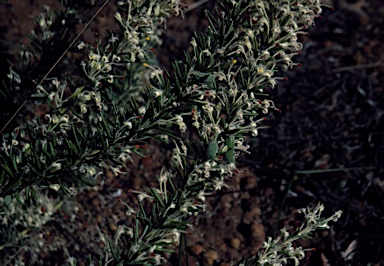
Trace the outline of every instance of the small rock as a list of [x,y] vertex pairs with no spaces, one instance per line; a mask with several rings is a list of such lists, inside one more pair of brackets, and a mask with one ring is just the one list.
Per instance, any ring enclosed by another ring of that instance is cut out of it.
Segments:
[[265,233],[263,224],[255,222],[256,223],[252,223],[251,228],[252,232],[252,236],[253,238],[257,238],[262,239],[263,242],[265,238]]
[[113,179],[114,177],[114,176],[111,170],[106,170],[106,174],[104,175],[108,178],[106,179]]
[[224,240],[225,239],[220,239],[219,241],[218,239],[215,245],[215,248],[219,250],[224,253],[226,253],[228,249],[228,246]]
[[112,231],[116,231],[117,229],[117,225],[113,223],[109,223],[109,227]]
[[99,214],[97,214],[96,218],[98,223],[102,223],[103,221],[103,216],[102,216]]
[[153,163],[152,158],[150,156],[146,156],[148,157],[143,157],[145,158],[141,159],[140,168],[143,169],[148,169],[152,167]]
[[98,191],[96,190],[92,190],[88,192],[88,197],[91,198],[95,197],[98,193]]
[[241,244],[241,243],[240,239],[236,238],[232,238],[231,243],[231,245],[233,248],[238,250]]
[[191,252],[195,255],[197,256],[203,252],[204,248],[199,244],[194,245],[191,249]]
[[244,223],[250,224],[253,221],[259,217],[260,217],[261,213],[261,211],[259,207],[253,207],[253,208],[247,211],[244,215],[243,219]]
[[257,180],[255,176],[248,176],[243,178],[245,179],[241,181],[244,190],[251,190],[257,187]]
[[210,266],[214,264],[214,263],[219,257],[217,252],[213,250],[210,250],[205,253],[204,254],[205,263]]
[[268,198],[272,197],[274,194],[275,194],[273,189],[271,188],[267,188],[264,193],[264,195]]
[[251,228],[252,233],[252,237],[251,246],[252,246],[251,251],[253,253],[257,253],[262,246],[266,238],[265,232],[263,224],[256,222],[254,223],[252,223]]
[[92,200],[92,204],[96,207],[98,207],[100,202],[99,203],[99,199],[97,198],[95,198]]

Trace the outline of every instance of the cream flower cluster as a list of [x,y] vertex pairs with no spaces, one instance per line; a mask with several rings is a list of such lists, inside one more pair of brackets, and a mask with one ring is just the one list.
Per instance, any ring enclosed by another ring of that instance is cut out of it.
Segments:
[[[149,192],[143,191],[130,191],[136,194],[139,201],[142,202],[147,199],[150,203],[159,202],[162,207],[158,209],[158,217],[163,217],[162,226],[143,233],[135,245],[132,245],[128,253],[132,256],[141,248],[142,252],[137,255],[136,263],[147,261],[153,261],[155,257],[157,261],[166,261],[162,252],[165,246],[178,245],[181,233],[188,233],[192,228],[192,226],[184,222],[188,217],[197,215],[202,212],[205,212],[206,204],[206,191],[213,191],[222,189],[225,185],[224,180],[237,172],[235,165],[215,162],[205,162],[195,166],[195,169],[189,174],[185,189],[178,191],[179,197],[174,197],[175,192],[168,184],[174,181],[177,175],[176,173],[172,173],[163,168],[158,179],[160,185],[159,188],[150,188]],[[187,152],[186,147],[175,143],[176,147],[173,153],[173,158],[176,168],[182,169],[187,156]],[[128,227],[124,229],[127,236],[134,242],[135,236],[131,232],[135,229]],[[127,215],[142,215],[127,204],[127,203],[123,203],[128,207]],[[196,188],[203,184],[203,189],[197,191]],[[157,236],[150,244],[149,242],[152,236]],[[180,225],[179,229],[174,225]],[[141,240],[146,238],[147,242]],[[176,227],[173,229],[167,229],[167,228]]]
[[341,216],[342,212],[338,211],[328,218],[323,218],[321,215],[325,205],[319,204],[313,207],[308,207],[298,211],[305,214],[305,221],[294,233],[290,233],[285,227],[281,231],[281,235],[277,238],[273,240],[270,236],[263,244],[263,250],[255,256],[248,259],[240,265],[244,266],[247,265],[286,265],[290,260],[294,261],[295,265],[299,265],[299,261],[303,259],[305,256],[304,252],[310,250],[305,250],[301,247],[294,247],[294,241],[303,238],[309,238],[312,233],[316,230],[329,228],[328,223],[332,221],[337,221]]
[[[298,54],[303,45],[298,40],[298,35],[305,34],[305,30],[314,23],[314,19],[321,13],[320,1],[310,0],[295,1],[286,0],[284,1],[239,1],[231,1],[234,9],[240,4],[250,11],[251,16],[247,25],[234,30],[233,36],[223,45],[209,37],[200,43],[204,48],[198,47],[199,41],[194,37],[191,42],[193,52],[192,61],[197,65],[205,58],[220,61],[216,65],[219,70],[207,75],[191,67],[186,75],[191,80],[205,78],[205,83],[190,85],[183,89],[183,97],[190,97],[192,102],[196,104],[191,110],[192,126],[197,129],[201,138],[207,141],[216,141],[222,153],[227,149],[226,140],[229,136],[225,136],[224,132],[230,132],[233,137],[249,134],[256,137],[260,129],[265,128],[260,124],[270,109],[280,111],[271,100],[265,99],[264,88],[269,87],[273,88],[278,80],[285,80],[285,77],[276,77],[275,73],[279,70],[285,70],[299,64],[292,62],[292,57]],[[210,35],[214,36],[218,33],[210,28]],[[226,12],[221,12],[222,18],[226,18]],[[239,147],[241,151],[246,151],[246,147]]]
[[[15,226],[20,225],[27,229],[36,228],[40,228],[49,221],[53,219],[53,214],[56,210],[56,206],[58,203],[44,195],[45,194],[40,194],[38,203],[34,206],[30,208],[25,209],[21,208],[20,204],[15,198],[8,200],[5,198],[0,197],[0,204],[4,205],[7,211],[0,218],[0,224],[5,225],[11,225],[11,224]],[[23,203],[26,198],[25,191],[24,189],[20,194],[20,199]],[[56,188],[52,186],[52,189]]]

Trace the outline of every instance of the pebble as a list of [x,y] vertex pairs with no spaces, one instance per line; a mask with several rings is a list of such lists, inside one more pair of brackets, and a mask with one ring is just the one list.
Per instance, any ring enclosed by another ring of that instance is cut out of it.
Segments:
[[92,201],[92,204],[96,207],[98,207],[100,202],[98,198],[94,198]]
[[233,248],[238,250],[241,244],[241,243],[240,239],[236,238],[232,238],[231,241],[231,245]]
[[252,223],[251,227],[252,233],[252,237],[255,238],[263,239],[264,242],[265,237],[265,233],[263,224],[255,222],[256,223]]
[[210,250],[205,253],[204,252],[204,257],[206,264],[211,266],[211,265],[215,264],[214,263],[219,257],[217,252],[213,250]]
[[103,216],[102,216],[99,214],[97,214],[96,218],[98,223],[102,223],[103,221]]
[[194,245],[191,249],[191,252],[195,255],[197,256],[202,253],[204,249],[202,245],[198,244]]
[[117,229],[117,225],[113,223],[109,223],[109,227],[112,231],[116,231]]

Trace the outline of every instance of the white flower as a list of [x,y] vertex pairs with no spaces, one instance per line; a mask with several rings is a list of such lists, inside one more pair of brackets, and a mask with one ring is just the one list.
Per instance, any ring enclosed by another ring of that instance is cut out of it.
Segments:
[[53,115],[52,117],[52,121],[54,125],[55,124],[59,122],[59,117],[58,119],[57,115]]
[[78,99],[81,101],[85,102],[91,100],[91,96],[92,97],[90,92],[89,91],[85,91],[83,92],[78,95]]
[[117,166],[117,167],[110,166],[110,168],[114,176],[118,176],[119,174],[124,173],[119,169],[123,168],[121,166]]
[[270,77],[269,82],[272,88],[274,88],[276,85],[276,79],[275,78],[271,78]]
[[109,72],[113,69],[112,68],[111,64],[105,64],[104,67],[105,72]]
[[126,203],[122,203],[127,207],[128,210],[124,213],[128,216],[131,216],[132,214],[136,214],[136,211],[131,207],[127,204]]
[[57,78],[55,78],[52,80],[52,84],[56,87],[57,87],[61,84],[60,83]]
[[196,38],[192,38],[192,41],[191,39],[190,43],[194,48],[197,47],[197,43],[195,39]]
[[223,181],[224,180],[215,180],[214,183],[214,187],[215,191],[220,190],[221,190],[222,187],[226,186]]
[[91,68],[98,70],[100,70],[102,66],[101,63],[96,60],[93,61],[92,60],[90,64]]
[[37,92],[37,93],[42,94],[46,94],[47,96],[48,92],[40,85],[38,85],[36,86]]
[[89,176],[94,176],[96,173],[96,168],[94,166],[91,166],[87,167],[87,172]]
[[95,61],[99,61],[100,59],[100,55],[96,54],[95,53],[91,51],[89,55],[89,59]]
[[122,22],[122,17],[120,13],[118,12],[116,12],[114,16],[118,22],[122,23],[123,21]]
[[68,123],[69,121],[69,116],[67,114],[63,115],[60,119],[60,122]]
[[123,162],[125,162],[129,160],[131,160],[131,156],[127,153],[123,152],[124,153],[121,153],[118,157],[119,160]]
[[61,169],[62,165],[61,163],[57,163],[55,162],[51,164],[52,172],[57,171]]
[[284,228],[279,231],[281,231],[281,235],[282,235],[284,240],[288,238],[289,236],[289,234],[286,228]]
[[262,112],[263,114],[267,114],[268,113],[268,109],[266,108],[262,108]]
[[236,117],[239,119],[243,119],[243,111],[242,110],[238,110],[236,113]]
[[146,107],[145,106],[141,106],[138,111],[139,115],[144,115],[146,112]]
[[161,90],[155,89],[153,92],[153,96],[156,98],[162,95],[163,93],[163,91]]
[[258,65],[256,68],[258,74],[264,75],[263,74],[266,70],[266,69],[265,65]]
[[151,78],[155,78],[155,77],[159,79],[161,79],[159,78],[163,75],[163,71],[158,67],[154,67],[152,73],[151,71],[150,76]]
[[217,134],[217,135],[221,133],[222,131],[220,126],[216,124],[215,123],[212,127],[212,131]]
[[81,104],[79,105],[80,107],[80,112],[83,114],[85,114],[87,111],[86,105],[85,104]]
[[154,261],[155,259],[155,263],[156,265],[160,265],[164,264],[161,262],[166,262],[166,259],[160,256],[162,255],[159,254],[155,254]]
[[112,57],[112,61],[120,62],[121,60],[122,59],[118,56],[114,55]]
[[165,172],[165,167],[163,167],[160,174],[159,178],[159,182],[161,186],[164,182],[164,184],[167,182],[169,173],[166,170]]
[[106,63],[109,61],[108,57],[104,55],[104,56],[101,57],[101,60]]
[[180,208],[180,212],[187,214],[190,214],[185,206],[183,205],[184,206]]
[[128,237],[133,238],[134,235],[133,230],[132,228],[127,228],[126,231],[126,235],[127,233]]
[[341,216],[343,212],[340,210],[336,212],[332,217],[334,222],[338,221],[338,220]]
[[124,123],[124,127],[125,125],[128,129],[132,129],[132,123],[129,121],[125,121]]
[[48,186],[50,187],[48,188],[54,189],[52,190],[58,191],[60,189],[60,185],[58,184],[52,184]]
[[165,135],[160,135],[160,139],[164,141],[164,142],[168,142],[169,140],[169,139],[168,135],[167,135],[163,134]]
[[186,124],[183,122],[184,123],[179,123],[179,128],[182,133],[186,132],[187,128]]
[[22,151],[23,149],[23,153],[24,152],[30,148],[30,144],[28,143],[26,143],[23,148]]
[[202,189],[198,194],[197,198],[201,200],[203,202],[205,202],[206,199],[204,195],[204,191]]
[[113,33],[109,41],[109,42],[116,43],[114,42],[118,41],[119,38],[116,36],[114,36]]
[[77,45],[77,48],[80,50],[86,47],[86,45],[83,41],[81,42]]
[[138,196],[137,197],[139,201],[143,201],[145,198],[152,199],[152,197],[147,194],[143,192],[140,192]]
[[183,122],[183,118],[179,115],[178,115],[174,118],[176,118],[176,123],[178,124]]
[[177,245],[179,245],[180,239],[180,233],[177,229],[173,229],[172,232],[172,238],[173,242]]
[[117,230],[115,234],[114,241],[115,245],[117,245],[120,238],[122,234],[124,234],[126,230],[125,231],[126,226],[124,225],[119,225]]

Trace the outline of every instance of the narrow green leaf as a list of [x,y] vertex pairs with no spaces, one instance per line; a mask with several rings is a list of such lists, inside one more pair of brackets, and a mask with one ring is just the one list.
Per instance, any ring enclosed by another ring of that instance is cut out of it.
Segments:
[[50,151],[52,156],[51,160],[52,159],[56,158],[57,152],[55,148],[54,148],[52,143],[51,142],[49,143]]
[[156,190],[154,188],[150,188],[150,193],[155,199],[156,197],[156,199],[161,206],[162,207],[164,207],[165,206],[165,202],[164,204],[163,200]]
[[140,200],[138,200],[139,208],[140,208],[140,212],[145,219],[147,219],[147,216],[143,206]]
[[8,171],[6,172],[13,177],[14,177],[14,174],[13,173],[8,166],[9,165],[5,165],[3,166],[4,170]]
[[108,124],[107,123],[105,118],[103,116],[102,119],[102,125],[103,125],[105,130],[106,130],[107,135],[110,139],[112,137],[110,129]]
[[28,185],[25,189],[25,202],[29,202],[30,200],[30,188]]
[[16,160],[16,155],[15,155],[11,153],[10,155],[13,167],[14,170],[17,175],[18,172],[18,168]]
[[6,195],[4,198],[3,204],[4,203],[6,205],[8,205],[12,200],[12,196],[10,195]]
[[94,158],[94,154],[95,155],[101,152],[101,150],[95,150],[83,156],[84,159],[85,157],[85,160],[90,160]]
[[111,251],[113,258],[117,261],[121,260],[120,259],[120,251],[118,247],[114,245],[114,244],[109,238],[108,240],[108,245]]
[[133,152],[142,157],[146,157],[146,155],[140,152],[139,149],[132,149],[132,153]]

